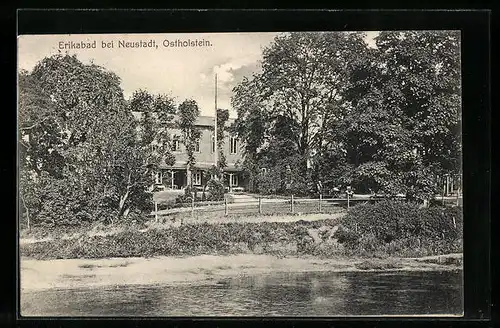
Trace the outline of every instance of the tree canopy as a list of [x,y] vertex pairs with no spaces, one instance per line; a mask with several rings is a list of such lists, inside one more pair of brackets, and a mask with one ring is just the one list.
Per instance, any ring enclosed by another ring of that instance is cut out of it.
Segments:
[[146,192],[151,180],[151,158],[150,147],[146,147],[138,134],[137,123],[124,99],[119,78],[113,73],[93,64],[83,64],[75,56],[56,55],[44,59],[36,65],[31,73],[21,72],[19,83],[20,196],[24,212],[36,222],[73,223],[96,220],[108,220],[127,217],[131,210],[144,210],[150,207],[151,195]]
[[[459,33],[443,31],[420,32],[383,32],[378,35],[375,48],[367,47],[363,33],[339,32],[309,33],[289,33],[278,36],[271,45],[264,50],[262,60],[262,71],[246,78],[234,88],[232,103],[238,114],[234,129],[245,144],[245,166],[250,176],[260,176],[259,168],[267,167],[278,171],[290,166],[301,168],[296,172],[295,181],[301,177],[308,179],[306,190],[321,180],[325,186],[354,185],[360,189],[385,192],[391,194],[404,193],[410,198],[427,198],[435,192],[436,177],[445,173],[456,173],[460,171],[460,120],[461,110]],[[267,176],[275,177],[276,172]]]
[[189,99],[180,104],[178,110],[178,117],[177,124],[182,134],[182,140],[185,146],[188,159],[186,163],[187,167],[187,182],[188,186],[192,187],[191,172],[197,162],[194,154],[196,145],[198,143],[201,136],[201,132],[196,125],[196,122],[199,116],[200,112],[198,105],[195,100]]

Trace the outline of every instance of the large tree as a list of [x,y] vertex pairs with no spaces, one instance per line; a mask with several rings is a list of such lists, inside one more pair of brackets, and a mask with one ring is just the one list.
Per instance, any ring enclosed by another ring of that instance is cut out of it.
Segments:
[[244,77],[241,83],[235,86],[233,90],[234,95],[231,100],[232,106],[237,112],[237,117],[229,129],[237,135],[244,145],[244,159],[241,165],[249,182],[249,187],[251,191],[258,191],[258,184],[257,180],[259,176],[261,167],[260,161],[262,153],[262,149],[268,135],[266,130],[270,123],[268,119],[269,111],[263,109],[266,102],[262,94],[255,92],[262,89],[262,82],[259,75],[254,75],[250,78]]
[[175,161],[175,157],[171,151],[171,143],[172,139],[170,133],[170,129],[173,122],[176,107],[173,98],[166,95],[157,95],[155,96],[144,90],[136,90],[133,94],[129,102],[130,111],[138,113],[139,117],[139,132],[140,142],[148,159],[148,163],[152,166],[157,167],[161,164],[173,165]]
[[38,214],[42,205],[42,201],[39,197],[44,186],[42,179],[42,172],[46,172],[50,175],[60,177],[62,173],[62,166],[63,157],[53,150],[62,146],[62,142],[56,128],[55,106],[48,95],[42,88],[39,82],[25,71],[21,71],[18,78],[18,88],[19,92],[18,103],[18,138],[19,180],[19,191],[20,209],[26,219],[23,223],[30,227],[31,217]]
[[349,86],[344,93],[344,99],[348,100],[349,106],[345,119],[332,127],[334,138],[342,142],[347,161],[353,169],[348,174],[353,182],[389,193],[405,193],[409,199],[423,199],[431,197],[436,191],[435,177],[446,172],[458,173],[460,169],[460,127],[461,107],[459,33],[442,31],[418,32],[381,32],[376,41],[377,48],[372,50],[363,62],[359,62],[350,77]]
[[201,133],[196,124],[200,111],[196,101],[192,100],[186,100],[178,106],[178,116],[177,123],[182,135],[182,140],[185,146],[188,159],[186,160],[187,172],[187,186],[192,187],[191,173],[196,163],[196,159],[194,154],[196,143],[200,141]]
[[33,171],[36,173],[43,171],[48,171],[55,176],[60,176],[60,171],[61,165],[56,165],[63,160],[62,155],[58,152],[53,150],[60,149],[63,145],[63,141],[58,131],[56,105],[50,98],[49,94],[43,89],[39,81],[34,78],[26,72],[21,72],[18,79],[19,93],[18,117],[19,127],[18,131],[20,163],[25,171]]
[[126,216],[131,208],[143,209],[149,205],[149,196],[146,192],[144,181],[150,174],[145,155],[137,141],[135,121],[124,100],[119,78],[113,73],[93,64],[84,64],[74,56],[57,55],[43,59],[37,64],[31,73],[22,72],[19,81],[19,124],[21,200],[29,198],[30,202],[23,201],[30,213],[40,221],[51,221],[55,223],[78,222],[85,220],[108,219]]
[[298,174],[306,177],[314,166],[314,161],[321,157],[328,142],[325,138],[329,122],[342,118],[342,104],[341,91],[345,88],[349,72],[356,61],[367,49],[362,33],[327,32],[323,33],[289,33],[278,36],[270,46],[263,50],[262,72],[242,81],[234,90],[232,104],[239,114],[233,128],[245,142],[246,148],[247,167],[256,167],[255,163],[263,159],[269,167],[276,167],[278,162],[288,161],[288,165],[299,166]]
[[[298,176],[311,176],[312,180],[322,181],[326,187],[353,184],[360,189],[391,193],[405,193],[409,199],[430,197],[435,191],[435,178],[449,172],[457,174],[460,170],[460,68],[459,33],[446,31],[420,32],[383,32],[376,38],[376,47],[370,48],[363,42],[363,34],[339,32],[325,33],[294,33],[281,35],[264,51],[261,72],[243,80],[234,90],[232,102],[239,115],[233,128],[245,142],[245,166],[250,177],[256,178],[262,175],[258,168],[267,166],[275,170],[299,166]],[[269,174],[272,180],[289,171]]]
[[228,127],[226,125],[229,119],[229,111],[226,109],[217,109],[217,141],[216,150],[218,153],[218,160],[217,167],[219,172],[221,172],[225,169],[227,165],[227,161],[226,156],[224,152],[225,137],[226,137],[228,131]]

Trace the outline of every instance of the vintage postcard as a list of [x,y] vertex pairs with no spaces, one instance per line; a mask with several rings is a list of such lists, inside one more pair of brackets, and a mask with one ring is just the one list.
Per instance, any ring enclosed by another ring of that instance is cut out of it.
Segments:
[[89,317],[266,316],[306,317],[463,315],[461,88],[460,31],[363,31],[260,33],[19,35],[18,40],[18,192],[20,311],[21,316]]

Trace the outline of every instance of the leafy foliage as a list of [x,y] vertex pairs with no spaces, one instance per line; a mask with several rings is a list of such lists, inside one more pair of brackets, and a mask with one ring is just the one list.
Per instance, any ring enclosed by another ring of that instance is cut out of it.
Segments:
[[351,208],[347,216],[342,219],[342,229],[338,230],[336,236],[340,242],[345,244],[354,253],[366,252],[373,255],[376,251],[382,251],[389,254],[401,251],[410,252],[413,247],[429,254],[416,254],[421,255],[439,254],[460,251],[457,247],[461,245],[461,240],[463,233],[463,216],[461,207],[431,208],[422,208],[413,203],[393,201],[383,201],[375,204],[359,205]]
[[[226,109],[217,109],[217,142],[218,160],[217,167],[221,173],[227,165],[226,157],[223,150],[224,148],[224,144],[225,136],[228,130],[226,124],[229,118],[229,111]],[[218,174],[219,178],[223,178],[221,174]]]
[[273,166],[267,166],[269,169],[260,173],[257,177],[256,181],[259,191],[265,194],[290,194],[301,195],[308,194],[313,188],[311,177],[306,173],[302,173],[300,166],[304,158],[298,155],[293,157],[287,157],[279,161]]
[[[316,221],[239,223],[211,224],[207,223],[197,224],[186,224],[176,227],[156,229],[152,228],[142,231],[130,229],[110,235],[100,236],[82,236],[77,244],[73,240],[61,239],[20,245],[21,256],[28,256],[40,259],[67,258],[93,258],[169,256],[210,254],[257,253],[276,254],[276,247],[291,255],[307,254],[317,256],[329,256],[342,255],[344,250],[326,242],[318,245],[312,239],[309,234],[309,230],[331,227],[337,224],[334,220]],[[373,234],[368,233],[353,244],[356,249],[350,248],[343,239],[339,238],[346,247],[347,254],[354,252],[362,256],[372,256],[378,252],[387,255],[397,254],[403,249],[411,254],[415,253],[418,246],[413,244],[413,239],[398,239],[389,243],[380,243],[374,239]],[[453,231],[450,229],[445,231],[445,237],[438,236],[423,240],[422,245],[428,251],[424,255],[441,254],[445,251],[456,251],[459,245],[453,235],[446,236]],[[345,237],[353,233],[346,230],[337,230],[336,235],[344,234]],[[359,245],[371,250],[371,254],[367,252],[361,253]]]
[[154,96],[143,90],[138,90],[133,94],[129,104],[130,111],[140,113],[139,134],[140,141],[149,164],[156,167],[161,164],[172,165],[175,163],[175,157],[171,151],[171,136],[169,132],[169,126],[172,122],[176,110],[174,100],[166,95],[160,95]]
[[[245,152],[249,160],[244,163],[252,180],[257,174],[255,167],[272,167],[280,162],[294,162],[302,174],[316,180],[322,179],[317,172],[310,172],[315,165],[313,160],[321,158],[329,142],[326,138],[330,122],[340,119],[342,115],[342,103],[341,92],[347,84],[346,78],[354,61],[366,51],[366,47],[362,39],[363,35],[359,33],[292,33],[278,36],[270,46],[264,50],[262,63],[263,73],[254,74],[251,79],[245,79],[234,89],[233,106],[239,113],[233,128],[245,142],[246,147]],[[303,193],[309,192],[309,185],[314,185],[316,181],[308,181],[296,187]]]
[[192,201],[196,201],[198,197],[197,196],[197,189],[193,187],[187,186],[184,190],[184,194],[177,197],[175,201],[177,203],[191,203]]
[[375,191],[379,190],[388,193],[405,193],[409,199],[429,199],[436,193],[436,177],[447,172],[458,173],[460,169],[460,144],[459,140],[460,112],[460,80],[459,35],[453,32],[384,32],[377,37],[377,49],[370,52],[366,60],[356,65],[350,78],[350,87],[343,93],[349,109],[344,120],[336,125],[334,131],[338,131],[336,138],[345,145],[347,161],[353,165],[352,175],[354,183],[370,185]]
[[56,55],[44,59],[36,65],[31,73],[23,72],[20,77],[19,91],[20,197],[25,214],[35,222],[50,222],[54,224],[68,224],[96,220],[112,221],[116,218],[125,218],[131,210],[151,209],[151,195],[145,191],[151,180],[151,166],[154,162],[148,148],[142,143],[146,138],[137,135],[137,125],[123,97],[119,79],[115,74],[93,64],[85,65],[74,56]]
[[[261,167],[273,167],[287,161],[295,163],[303,174],[309,174],[312,181],[300,186],[301,192],[307,192],[308,186],[320,181],[327,189],[341,185],[351,185],[361,192],[371,191],[392,194],[404,193],[411,200],[429,199],[435,194],[439,178],[446,173],[458,174],[461,168],[460,131],[461,104],[459,34],[455,32],[443,31],[420,32],[383,32],[376,38],[376,48],[366,47],[362,33],[333,32],[317,33],[291,33],[278,36],[270,46],[264,50],[262,61],[262,73],[246,78],[234,88],[233,106],[239,114],[233,129],[245,143],[245,160],[243,164],[251,181],[257,181]],[[267,189],[280,189],[267,182]],[[301,162],[285,159],[301,157]],[[278,178],[281,174],[275,173],[272,178]]]
[[210,179],[207,184],[207,190],[209,194],[209,197],[207,197],[207,200],[215,201],[219,201],[224,199],[225,189],[223,183],[219,180],[214,179]]
[[182,135],[182,140],[185,146],[188,158],[187,162],[188,178],[188,186],[192,186],[191,175],[190,173],[196,162],[194,154],[196,144],[200,138],[201,134],[200,130],[196,126],[196,121],[199,116],[200,111],[197,104],[194,100],[185,100],[180,106],[179,104],[178,113],[179,117],[177,123],[181,131]]

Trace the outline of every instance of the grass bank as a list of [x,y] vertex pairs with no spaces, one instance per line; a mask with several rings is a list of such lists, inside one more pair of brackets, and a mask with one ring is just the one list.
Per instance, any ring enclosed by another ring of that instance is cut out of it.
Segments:
[[189,213],[177,213],[166,216],[160,216],[157,223],[151,216],[147,220],[139,221],[124,221],[109,225],[100,222],[88,223],[78,226],[34,226],[30,230],[22,229],[20,233],[20,243],[22,244],[56,240],[61,239],[76,239],[95,236],[108,236],[113,235],[127,231],[144,231],[152,229],[160,230],[179,227],[184,224],[195,224],[250,223],[273,222],[319,221],[324,220],[338,220],[345,215],[345,211],[339,211],[336,213],[316,213],[305,215],[299,213],[295,214],[231,214],[226,216],[222,214],[209,211],[202,212],[196,212],[194,216]]
[[188,223],[166,227],[162,225],[152,225],[146,229],[130,226],[125,230],[112,234],[80,233],[77,238],[54,239],[20,244],[20,251],[22,256],[38,259],[55,259],[131,257],[176,256],[193,256],[205,254],[221,255],[236,254],[268,254],[280,256],[307,254],[311,254],[315,244],[316,230],[328,228],[331,232],[339,220],[331,219],[310,221],[302,220],[291,222],[266,222]]
[[[378,205],[370,205],[378,208],[356,208],[346,216],[316,215],[286,216],[275,222],[267,222],[271,217],[261,217],[244,222],[231,221],[227,218],[219,222],[196,222],[164,224],[151,224],[145,228],[141,225],[130,225],[115,230],[81,231],[70,238],[56,238],[20,244],[21,256],[40,260],[59,259],[92,259],[173,256],[226,255],[243,254],[272,255],[278,258],[312,256],[320,258],[354,257],[384,259],[391,257],[405,258],[431,256],[462,252],[461,221],[453,215],[459,212],[439,209],[426,214],[412,207],[410,216],[399,208],[385,207]],[[369,221],[364,215],[369,209],[377,221]],[[389,211],[397,213],[392,217],[383,211]],[[364,263],[365,267],[369,267],[371,263]],[[445,223],[450,220],[454,223]]]

